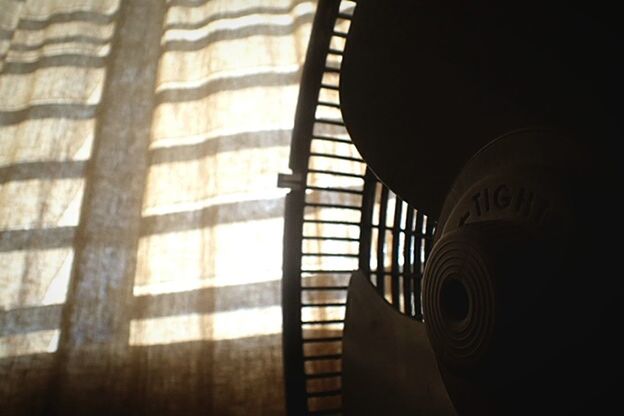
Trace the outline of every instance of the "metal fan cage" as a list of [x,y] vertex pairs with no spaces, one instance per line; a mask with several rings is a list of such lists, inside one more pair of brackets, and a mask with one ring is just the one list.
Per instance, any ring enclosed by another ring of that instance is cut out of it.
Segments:
[[290,160],[291,175],[280,175],[280,186],[292,188],[286,198],[282,295],[283,315],[283,348],[287,411],[289,415],[341,414],[341,377],[342,339],[348,282],[353,270],[366,270],[380,294],[400,312],[418,320],[422,319],[420,303],[420,283],[424,263],[432,244],[433,222],[412,206],[401,200],[382,184],[366,166],[351,141],[341,117],[338,89],[340,66],[349,28],[357,4],[353,1],[319,0],[303,72],[293,133]]

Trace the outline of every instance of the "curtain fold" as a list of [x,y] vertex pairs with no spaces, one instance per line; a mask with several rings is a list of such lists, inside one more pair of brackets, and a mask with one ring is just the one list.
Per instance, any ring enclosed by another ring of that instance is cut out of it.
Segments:
[[0,0],[0,381],[0,414],[283,414],[280,287],[284,193],[275,187],[277,173],[286,170],[299,81],[315,7],[313,0]]

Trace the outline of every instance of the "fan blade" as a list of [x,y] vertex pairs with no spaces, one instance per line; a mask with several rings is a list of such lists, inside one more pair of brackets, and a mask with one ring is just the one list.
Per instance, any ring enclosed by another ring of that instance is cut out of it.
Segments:
[[455,416],[456,414],[443,383],[423,324],[397,312],[378,294],[363,272],[355,272],[351,278],[348,294],[343,345],[343,407],[346,415],[408,415]]
[[590,137],[596,147],[615,149],[615,143],[620,143],[624,67],[621,52],[623,33],[616,2],[595,4],[571,2],[549,2],[528,0],[521,2],[495,2],[484,0],[466,2],[383,0],[358,1],[349,31],[341,67],[340,100],[344,121],[354,143],[369,166],[394,193],[432,217],[437,218],[446,194],[461,168],[476,151],[500,135],[516,129],[539,126],[590,132],[581,137]]

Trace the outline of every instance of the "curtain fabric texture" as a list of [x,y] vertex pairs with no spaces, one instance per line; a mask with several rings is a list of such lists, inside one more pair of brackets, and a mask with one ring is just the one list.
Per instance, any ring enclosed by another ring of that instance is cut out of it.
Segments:
[[315,8],[313,0],[0,0],[0,414],[213,414],[218,415],[283,414],[280,288],[284,192],[275,188],[277,173],[286,170],[299,82]]

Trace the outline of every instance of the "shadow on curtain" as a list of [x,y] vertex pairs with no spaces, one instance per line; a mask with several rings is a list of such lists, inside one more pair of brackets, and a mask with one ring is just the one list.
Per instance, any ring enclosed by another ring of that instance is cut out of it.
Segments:
[[0,414],[283,414],[280,288],[284,193],[275,187],[277,172],[286,170],[300,74],[316,3],[310,0],[23,0],[0,0],[0,297]]

